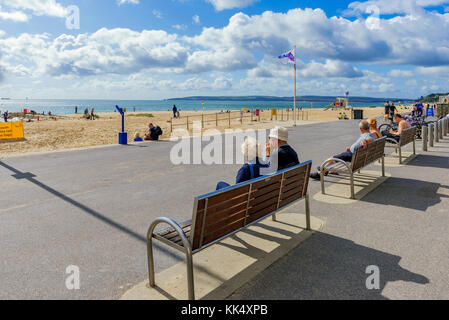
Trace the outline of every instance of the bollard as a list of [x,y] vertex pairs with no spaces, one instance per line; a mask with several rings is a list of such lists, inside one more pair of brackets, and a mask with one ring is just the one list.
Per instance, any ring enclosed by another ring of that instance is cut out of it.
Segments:
[[447,136],[447,134],[449,131],[449,120],[446,116],[444,119],[443,117],[443,124],[444,122],[443,131],[443,136]]
[[422,129],[422,135],[423,147],[423,151],[428,151],[428,127],[426,126],[425,125]]
[[438,143],[439,141],[439,123],[437,120],[435,123],[435,127],[434,134],[435,142]]
[[429,124],[429,146],[432,147],[434,146],[434,124]]

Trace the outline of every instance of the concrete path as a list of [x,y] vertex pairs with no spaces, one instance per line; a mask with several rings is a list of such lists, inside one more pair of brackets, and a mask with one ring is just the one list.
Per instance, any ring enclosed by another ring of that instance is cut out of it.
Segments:
[[[447,137],[428,153],[419,155],[407,165],[387,169],[392,176],[378,188],[359,201],[350,205],[334,205],[315,202],[312,210],[316,212],[327,212],[324,230],[316,233],[310,238],[234,294],[231,299],[322,299],[449,299],[449,256],[448,252],[449,232],[449,138]],[[366,281],[369,276],[366,271],[367,266],[377,266],[380,273],[380,286],[378,290],[367,290]]]
[[[114,146],[85,150],[8,158],[0,161],[0,237],[2,256],[0,299],[102,299],[119,298],[126,290],[145,279],[147,275],[145,235],[150,222],[157,216],[169,216],[180,222],[190,218],[194,196],[214,190],[216,182],[220,180],[232,182],[240,165],[172,165],[169,157],[173,142],[143,143],[138,146]],[[332,290],[326,285],[318,286],[313,280],[327,270],[333,260],[337,270],[326,274],[326,278],[337,275],[338,268],[344,269],[343,278],[338,277],[328,285],[343,282],[354,297],[378,296],[351,289],[354,284],[365,280],[348,272],[369,263],[364,257],[377,257],[393,275],[385,279],[384,285],[397,278],[413,277],[412,285],[420,285],[434,279],[441,280],[434,286],[425,285],[429,297],[447,294],[446,260],[440,255],[447,242],[442,232],[447,226],[447,216],[441,211],[443,196],[434,199],[431,192],[444,187],[443,165],[447,169],[447,155],[444,148],[449,142],[441,144],[439,163],[432,158],[416,158],[424,165],[386,169],[393,170],[392,177],[385,184],[389,189],[378,189],[357,204],[346,207],[336,207],[312,201],[312,214],[317,213],[321,219],[326,220],[329,227],[297,249],[306,251],[293,254],[300,262],[294,262],[297,274],[285,277],[285,281],[302,279],[296,290],[287,290],[292,297],[321,297],[325,291],[328,296],[346,297],[336,289]],[[338,153],[353,142],[358,130],[356,120],[306,125],[291,129],[291,144],[299,153],[301,160],[314,160],[314,167],[330,155]],[[164,247],[158,247],[155,253],[157,272],[164,270],[183,259],[177,253]],[[70,265],[79,266],[81,274],[81,290],[70,291],[65,287],[66,269]],[[398,192],[398,184],[423,186],[419,191],[398,195],[413,198],[401,207],[402,197],[384,199],[385,194]],[[401,272],[397,265],[403,254],[410,261],[423,260],[423,265],[411,265],[410,271]],[[257,280],[253,287],[241,293],[242,297],[267,298],[257,290]],[[318,192],[319,183],[311,183],[311,194]],[[346,258],[356,259],[349,266],[345,265]],[[428,268],[429,259],[435,259],[434,267]],[[315,277],[303,277],[308,270],[313,273]],[[424,194],[425,204],[415,199]],[[367,207],[366,213],[359,214],[358,209]],[[274,291],[270,297],[284,297]],[[310,288],[304,278],[314,283]],[[411,294],[406,286],[401,292]],[[299,268],[307,262],[310,268]],[[431,214],[425,210],[438,210]],[[429,181],[430,185],[418,180]],[[416,244],[409,247],[405,243]]]

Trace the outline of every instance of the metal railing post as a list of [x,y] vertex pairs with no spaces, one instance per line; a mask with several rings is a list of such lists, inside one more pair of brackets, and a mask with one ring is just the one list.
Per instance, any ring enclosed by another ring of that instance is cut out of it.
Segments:
[[441,139],[442,141],[443,137],[443,122],[441,119],[439,122],[439,132],[438,130],[439,135],[439,139]]
[[429,124],[429,146],[432,147],[434,146],[434,124]]
[[422,129],[422,134],[423,148],[422,146],[423,151],[428,151],[428,127],[426,126],[425,125]]

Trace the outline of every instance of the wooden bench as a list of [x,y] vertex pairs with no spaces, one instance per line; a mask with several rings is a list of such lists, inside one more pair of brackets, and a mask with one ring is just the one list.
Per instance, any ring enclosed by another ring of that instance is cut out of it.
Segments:
[[[185,253],[187,264],[188,298],[194,301],[193,254],[198,252],[270,216],[276,221],[276,214],[299,201],[305,198],[306,222],[306,228],[310,231],[310,217],[309,196],[307,192],[312,161],[308,161],[291,168],[218,191],[194,198],[194,203],[192,219],[179,224],[172,219],[163,217],[155,219],[148,230],[147,239],[149,278],[150,286],[155,288],[155,275],[153,253],[153,239],[158,240],[180,251]],[[168,228],[155,232],[156,227],[161,223],[168,224]]]
[[387,145],[387,147],[391,147],[395,148],[395,152],[399,152],[399,163],[402,164],[402,147],[410,143],[413,143],[413,154],[416,154],[416,127],[412,127],[402,131],[400,137],[399,142],[394,139],[390,138],[386,138],[388,142],[392,143],[392,145]]
[[385,168],[384,155],[386,142],[386,138],[384,137],[371,142],[373,143],[368,144],[366,148],[360,147],[356,149],[352,157],[352,161],[348,163],[340,159],[331,158],[327,160],[321,165],[320,170],[321,174],[320,175],[322,194],[325,194],[324,176],[325,177],[324,171],[329,172],[329,171],[339,173],[348,173],[350,176],[351,199],[355,199],[354,182],[354,173],[361,170],[361,169],[378,160],[381,160],[382,168],[382,176],[385,176]]

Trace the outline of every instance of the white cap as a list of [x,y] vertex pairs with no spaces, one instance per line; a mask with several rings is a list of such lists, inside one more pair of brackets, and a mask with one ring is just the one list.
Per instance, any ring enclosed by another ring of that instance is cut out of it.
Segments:
[[288,141],[288,131],[286,128],[277,126],[278,127],[276,127],[270,131],[270,133],[269,137],[272,138],[284,141]]

